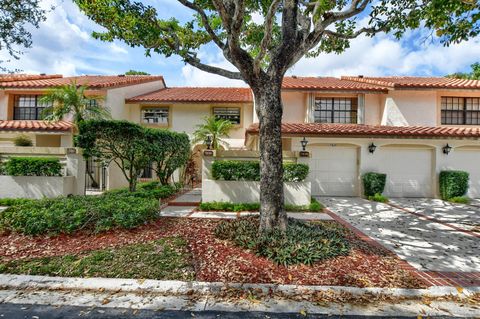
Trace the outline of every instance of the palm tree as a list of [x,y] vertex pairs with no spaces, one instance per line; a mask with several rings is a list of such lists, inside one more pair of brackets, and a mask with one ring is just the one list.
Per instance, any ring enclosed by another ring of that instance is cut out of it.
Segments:
[[81,121],[89,119],[97,119],[111,117],[108,109],[98,103],[102,99],[99,97],[86,97],[85,92],[88,86],[81,85],[77,85],[76,82],[71,82],[70,84],[57,88],[50,89],[47,93],[41,100],[42,103],[52,105],[44,110],[44,119],[48,121],[59,121],[69,114],[73,115],[73,122],[78,128],[78,125]]
[[229,136],[229,131],[233,128],[233,124],[231,121],[223,119],[219,119],[214,116],[204,117],[204,124],[197,125],[197,129],[194,133],[193,143],[203,142],[210,137],[213,149],[218,149],[220,145],[228,145],[228,143],[222,139]]

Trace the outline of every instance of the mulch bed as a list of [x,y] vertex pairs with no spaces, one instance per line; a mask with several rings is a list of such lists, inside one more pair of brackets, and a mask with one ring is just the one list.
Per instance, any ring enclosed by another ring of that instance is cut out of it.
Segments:
[[180,236],[186,239],[192,255],[197,281],[208,281],[318,285],[339,285],[363,287],[391,287],[418,288],[426,286],[423,282],[411,273],[400,268],[398,257],[385,249],[371,246],[357,238],[352,232],[345,230],[352,247],[349,256],[341,256],[309,266],[299,265],[286,267],[277,265],[266,259],[255,255],[226,241],[218,240],[212,233],[219,220],[183,218],[167,218],[163,217],[152,223],[130,230],[117,230],[99,234],[80,233],[50,237],[44,236],[30,237],[12,233],[0,236],[0,261],[81,253],[85,251],[121,246],[134,243],[145,242],[165,237]]

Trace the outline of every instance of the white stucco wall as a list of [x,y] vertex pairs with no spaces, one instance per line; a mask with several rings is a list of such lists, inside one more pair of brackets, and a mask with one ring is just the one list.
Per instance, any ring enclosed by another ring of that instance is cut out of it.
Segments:
[[283,109],[283,113],[282,122],[294,122],[301,123],[305,121],[305,116],[308,103],[307,102],[307,98],[308,94],[303,92],[294,92],[289,91],[289,92],[282,92]]
[[106,94],[105,105],[110,108],[111,114],[113,119],[122,120],[122,119],[127,120],[129,117],[129,113],[126,105],[125,104],[125,99],[144,94],[150,92],[158,90],[164,87],[163,82],[160,80],[154,81],[140,84],[127,86],[118,88],[109,89]]
[[381,121],[381,103],[382,95],[380,94],[365,94],[365,111],[364,115],[365,123],[363,124],[374,125],[380,125]]
[[0,90],[0,120],[7,120],[8,103],[8,99],[7,96],[4,91]]
[[382,125],[405,126],[405,125],[412,126],[418,125],[429,126],[435,126],[437,121],[437,91],[400,90],[398,91],[390,91],[387,95],[383,95],[381,100],[382,110]]
[[0,176],[0,198],[25,198],[40,199],[46,197],[50,198],[74,194],[74,189],[75,177],[71,176],[59,177],[31,176]]

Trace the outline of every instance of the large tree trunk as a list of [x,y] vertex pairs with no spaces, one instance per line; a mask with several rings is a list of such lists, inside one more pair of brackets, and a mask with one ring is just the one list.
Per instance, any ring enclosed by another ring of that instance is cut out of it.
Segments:
[[283,174],[282,142],[281,137],[281,122],[283,110],[281,99],[281,78],[279,79],[268,79],[254,89],[256,109],[260,124],[259,138],[260,146],[260,169],[261,173],[260,186],[260,232],[267,232],[277,228],[281,230],[285,230],[287,226],[287,216],[284,207]]

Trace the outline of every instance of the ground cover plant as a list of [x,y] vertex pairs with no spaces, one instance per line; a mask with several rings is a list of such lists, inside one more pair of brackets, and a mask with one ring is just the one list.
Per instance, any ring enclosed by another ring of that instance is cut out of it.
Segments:
[[382,203],[384,203],[388,202],[388,198],[381,194],[377,193],[372,196],[368,196],[368,200],[374,201]]
[[0,273],[56,276],[67,277],[94,277],[117,278],[128,278],[141,279],[148,278],[160,280],[194,280],[194,272],[191,263],[191,257],[187,249],[187,242],[180,238],[165,238],[153,241],[128,245],[122,247],[101,249],[76,255],[70,255],[36,258],[24,260],[16,260],[5,262],[0,262]]
[[[229,211],[233,212],[254,211],[259,211],[260,207],[260,203],[243,203],[221,202],[217,202],[202,202],[199,206],[199,210],[204,211]],[[285,207],[286,211],[293,212],[320,212],[323,210],[324,206],[313,197],[309,205],[292,205],[286,204]]]
[[245,248],[260,256],[265,257],[277,264],[284,265],[300,264],[311,265],[318,261],[334,257],[348,254],[350,249],[348,242],[344,238],[342,234],[336,230],[328,229],[319,224],[312,224],[297,220],[291,219],[285,232],[278,231],[274,231],[264,234],[258,234],[258,225],[259,221],[258,217],[247,217],[236,219],[232,221],[228,220],[222,222],[216,227],[215,232],[216,237],[223,240],[229,240],[240,247]]
[[141,243],[146,243],[163,238],[180,237],[185,239],[195,270],[195,279],[200,281],[217,282],[238,282],[316,285],[341,285],[363,287],[393,287],[416,288],[425,286],[421,280],[407,270],[402,269],[400,259],[387,250],[378,246],[373,246],[361,240],[353,233],[334,221],[315,222],[326,229],[331,229],[343,235],[350,245],[349,254],[326,259],[308,266],[301,264],[287,266],[279,265],[268,259],[255,254],[226,240],[218,239],[213,233],[221,221],[210,219],[176,218],[159,218],[151,222],[132,229],[117,229],[101,233],[79,232],[72,234],[61,234],[57,236],[38,236],[34,238],[18,233],[6,233],[0,236],[0,263],[24,260],[28,262],[33,259],[56,256],[75,255],[83,255],[87,252]]
[[[54,234],[65,233],[70,234],[79,230],[90,231],[96,233],[112,229],[123,228],[129,229],[141,225],[158,217],[159,199],[168,198],[175,194],[179,190],[179,185],[160,185],[156,182],[140,184],[136,192],[131,192],[127,189],[122,189],[110,191],[98,196],[83,196],[61,197],[50,199],[31,200],[17,199],[11,200],[12,206],[0,213],[0,231],[6,232],[11,231],[18,232],[28,235]],[[4,201],[9,204],[9,199]]]

